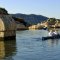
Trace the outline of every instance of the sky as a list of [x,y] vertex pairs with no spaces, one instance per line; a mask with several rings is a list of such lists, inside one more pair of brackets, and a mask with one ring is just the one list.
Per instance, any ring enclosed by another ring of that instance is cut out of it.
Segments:
[[27,14],[34,14],[41,15],[51,18],[56,18],[60,19],[60,0],[0,0],[0,7],[6,8],[5,9],[9,12],[7,13],[14,14],[18,13]]

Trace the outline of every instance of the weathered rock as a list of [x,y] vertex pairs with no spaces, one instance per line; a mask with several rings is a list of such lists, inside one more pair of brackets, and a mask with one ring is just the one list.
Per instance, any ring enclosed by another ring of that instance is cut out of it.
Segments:
[[0,15],[0,37],[4,37],[2,38],[7,37],[17,36],[16,35],[16,26],[15,22],[10,15]]

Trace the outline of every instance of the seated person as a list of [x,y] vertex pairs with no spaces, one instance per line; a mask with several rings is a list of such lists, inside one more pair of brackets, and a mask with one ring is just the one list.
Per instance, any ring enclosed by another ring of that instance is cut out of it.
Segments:
[[49,33],[49,36],[53,36],[58,35],[58,32],[56,31],[51,30]]
[[58,32],[56,30],[52,33],[54,33],[54,35],[58,35]]
[[52,36],[53,35],[53,31],[51,30],[50,29],[49,36]]

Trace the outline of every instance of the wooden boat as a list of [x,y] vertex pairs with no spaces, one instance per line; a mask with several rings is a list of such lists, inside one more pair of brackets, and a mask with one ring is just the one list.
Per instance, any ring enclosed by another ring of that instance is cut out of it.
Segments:
[[60,38],[60,34],[53,36],[42,37],[42,40],[53,39],[59,39]]

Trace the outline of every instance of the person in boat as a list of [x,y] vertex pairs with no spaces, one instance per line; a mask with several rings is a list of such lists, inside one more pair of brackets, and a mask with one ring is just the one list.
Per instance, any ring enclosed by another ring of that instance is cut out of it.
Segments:
[[54,35],[58,35],[58,32],[56,30],[52,33],[54,33]]
[[51,29],[49,32],[49,36],[52,36],[53,35],[53,31]]
[[51,30],[50,29],[49,36],[54,36],[58,35],[58,33],[55,29],[55,31]]

